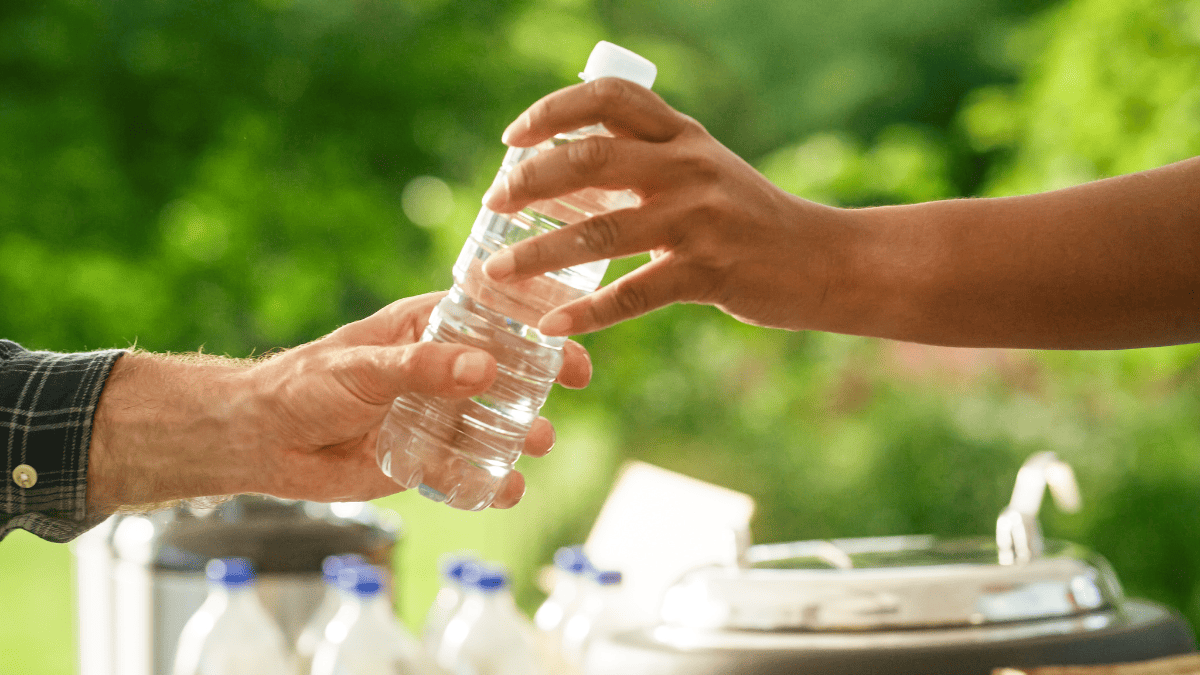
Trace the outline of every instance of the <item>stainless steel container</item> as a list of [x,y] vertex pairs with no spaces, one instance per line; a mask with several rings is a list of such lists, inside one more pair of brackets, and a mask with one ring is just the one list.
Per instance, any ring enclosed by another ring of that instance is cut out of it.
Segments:
[[740,565],[699,568],[687,574],[664,595],[661,621],[656,625],[611,636],[592,647],[585,665],[585,675],[687,675],[803,673],[807,675],[988,675],[995,667],[1131,662],[1195,651],[1193,633],[1179,613],[1152,603],[1125,598],[1114,572],[1103,558],[1071,543],[1043,540],[1035,517],[1047,486],[1062,507],[1078,508],[1078,493],[1070,468],[1047,453],[1032,457],[1020,471],[1012,500],[998,519],[996,538],[939,539],[926,536],[811,541],[750,547]]
[[264,605],[293,642],[324,594],[321,563],[326,556],[353,552],[390,569],[400,530],[397,517],[363,503],[323,504],[284,501],[255,496],[241,496],[210,510],[182,506],[150,514],[118,514],[74,542],[79,670],[80,675],[169,675],[181,628],[208,594],[204,566],[210,558],[237,556],[252,559],[259,573],[259,592]]

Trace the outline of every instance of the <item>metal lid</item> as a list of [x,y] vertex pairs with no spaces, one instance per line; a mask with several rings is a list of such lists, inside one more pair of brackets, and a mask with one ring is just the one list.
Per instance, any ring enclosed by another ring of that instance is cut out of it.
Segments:
[[321,574],[323,560],[330,555],[354,553],[376,564],[389,564],[392,550],[402,534],[400,522],[391,512],[363,503],[321,504],[250,495],[241,495],[212,508],[198,508],[185,505],[148,514],[119,514],[111,519],[107,544],[115,558],[164,570],[202,574],[208,560],[215,558],[242,557],[251,560],[259,574]]
[[924,536],[808,541],[751,547],[739,567],[708,567],[688,573],[664,595],[661,616],[667,625],[712,629],[857,631],[885,629],[972,626],[1065,617],[1122,606],[1122,591],[1107,562],[1079,546],[1063,542],[1044,541],[1036,517],[1047,488],[1064,511],[1079,508],[1078,488],[1071,468],[1049,451],[1032,455],[1019,470],[1011,501],[999,515],[995,538],[945,540]]
[[797,542],[751,547],[746,567],[716,567],[694,570],[668,591],[661,606],[664,624],[683,627],[719,629],[844,631],[979,625],[1069,616],[1120,606],[1123,594],[1107,562],[1074,545],[1048,540],[1043,556],[1020,565],[1001,565],[996,542],[986,539],[940,540],[928,536]]

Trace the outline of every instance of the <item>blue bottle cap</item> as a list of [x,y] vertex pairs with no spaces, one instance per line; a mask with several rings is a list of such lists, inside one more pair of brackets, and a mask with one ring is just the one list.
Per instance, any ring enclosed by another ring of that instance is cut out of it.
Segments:
[[209,561],[206,566],[206,576],[211,582],[220,583],[228,587],[237,587],[253,583],[255,579],[255,575],[252,564],[247,558],[217,558]]
[[555,565],[560,569],[575,574],[583,574],[591,568],[591,565],[581,546],[574,546],[560,548],[555,552],[554,559]]
[[336,584],[339,571],[343,568],[366,564],[366,560],[361,555],[355,554],[345,554],[341,555],[334,555],[326,557],[322,564],[322,569],[324,581],[329,584]]
[[597,571],[594,576],[595,583],[602,586],[616,585],[622,583],[622,572],[615,570],[606,570],[604,571]]
[[474,584],[483,592],[494,592],[502,590],[508,586],[509,580],[507,573],[502,570],[485,570]]
[[384,587],[385,575],[382,569],[373,565],[364,564],[350,567],[345,567],[338,572],[337,584],[340,589],[363,596],[372,596],[378,594]]
[[444,566],[442,571],[445,579],[458,583],[470,584],[479,577],[482,571],[482,566],[474,559],[465,557],[452,559]]

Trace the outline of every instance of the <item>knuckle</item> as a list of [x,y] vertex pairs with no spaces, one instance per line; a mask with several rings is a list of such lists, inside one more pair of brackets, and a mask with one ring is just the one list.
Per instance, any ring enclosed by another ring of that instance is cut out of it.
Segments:
[[721,271],[727,266],[734,243],[729,236],[731,229],[726,195],[716,190],[704,190],[704,196],[695,200],[687,218],[674,223],[669,230],[669,236],[675,243],[675,250],[680,260],[689,267],[711,273]]
[[507,185],[510,195],[536,184],[538,173],[536,165],[530,158],[517,164],[506,176]]
[[721,162],[710,153],[698,148],[692,148],[682,154],[681,158],[695,182],[706,186],[710,186],[717,183],[721,179],[723,168]]
[[372,402],[382,397],[384,387],[375,374],[381,371],[379,351],[360,346],[344,351],[339,357],[320,365],[330,373],[334,381],[339,383],[357,399],[367,402]]
[[649,301],[643,289],[634,284],[620,282],[618,287],[611,297],[612,312],[614,316],[632,316],[644,313],[649,308]]
[[707,229],[711,229],[730,216],[730,201],[727,193],[715,183],[709,183],[699,188],[694,196],[693,207],[693,217]]
[[709,186],[702,186],[689,191],[686,207],[678,209],[663,219],[666,244],[678,254],[687,254],[698,247],[716,246],[723,230],[722,223],[729,217],[724,204],[725,198],[721,191]]
[[544,237],[535,236],[515,244],[511,249],[517,258],[518,268],[533,267],[539,267],[550,258],[552,252],[546,244]]
[[530,128],[536,129],[544,127],[547,123],[555,117],[556,111],[556,106],[552,98],[547,97],[538,101],[526,110],[525,115]]
[[679,259],[688,267],[699,270],[711,272],[721,269],[724,265],[723,248],[707,230],[707,228],[697,228],[695,234],[689,238],[686,246],[681,247]]
[[601,214],[582,224],[579,229],[578,241],[580,245],[588,251],[606,257],[611,257],[616,248],[619,236],[619,226],[615,218],[609,214]]
[[679,113],[680,121],[680,131],[681,135],[690,136],[696,136],[707,137],[708,133],[704,125],[694,118],[683,113]]
[[382,370],[390,370],[401,378],[406,379],[424,370],[422,363],[427,352],[423,347],[426,343],[416,343],[402,350],[386,363],[381,362],[382,355],[376,356],[376,367]]
[[686,265],[702,279],[718,279],[724,277],[730,262],[721,248],[713,244],[711,238],[695,246],[690,252],[686,259]]
[[610,77],[605,77],[593,81],[592,91],[597,107],[603,111],[619,110],[630,102],[634,94],[631,83],[623,79]]
[[611,154],[611,146],[603,139],[592,137],[577,141],[566,146],[568,165],[575,171],[582,174],[593,173],[608,164]]

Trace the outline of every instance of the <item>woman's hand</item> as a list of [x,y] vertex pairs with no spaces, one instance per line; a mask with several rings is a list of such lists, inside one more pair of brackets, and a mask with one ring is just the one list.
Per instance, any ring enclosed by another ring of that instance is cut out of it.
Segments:
[[528,147],[566,131],[602,122],[616,137],[592,137],[554,148],[526,160],[497,180],[484,197],[484,205],[499,213],[515,212],[533,203],[588,187],[631,190],[642,199],[639,206],[600,215],[521,242],[489,258],[483,270],[494,280],[510,282],[581,263],[650,252],[652,261],[594,293],[547,313],[537,326],[546,335],[566,335],[593,331],[675,302],[710,304],[749,324],[802,329],[814,321],[837,267],[838,238],[850,233],[836,211],[786,194],[716,140],[695,120],[672,109],[653,92],[624,80],[607,78],[563,89],[538,101],[507,128],[502,139],[511,146]]

